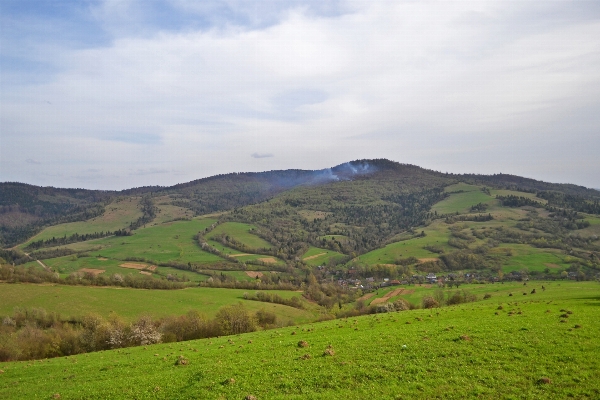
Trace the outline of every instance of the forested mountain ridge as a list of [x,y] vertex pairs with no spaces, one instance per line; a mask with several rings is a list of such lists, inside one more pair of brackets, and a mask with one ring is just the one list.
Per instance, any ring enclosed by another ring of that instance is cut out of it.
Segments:
[[[248,173],[233,173],[209,177],[168,187],[153,186],[117,191],[107,191],[45,187],[12,182],[0,183],[0,246],[9,247],[26,240],[47,226],[68,222],[89,220],[103,215],[107,206],[117,199],[130,198],[147,198],[138,204],[143,216],[127,225],[132,229],[150,222],[155,216],[151,198],[166,196],[163,203],[192,211],[195,215],[234,210],[229,218],[256,223],[258,217],[272,225],[273,231],[262,233],[275,241],[284,219],[288,230],[301,227],[312,244],[318,243],[319,237],[331,233],[331,226],[338,226],[337,232],[349,238],[338,246],[344,253],[359,252],[374,247],[400,231],[419,225],[428,217],[427,213],[431,205],[443,198],[443,187],[459,181],[536,193],[554,207],[571,208],[579,212],[599,213],[600,191],[573,185],[548,183],[506,174],[488,175],[467,174],[463,175],[442,173],[384,159],[371,160],[358,160],[321,170],[282,170]],[[368,232],[379,237],[376,241],[365,242],[357,237],[357,229]],[[325,213],[316,218],[311,218],[293,213],[301,208]],[[329,224],[329,233],[321,221],[328,219]],[[287,213],[284,218],[274,216],[278,213]],[[276,213],[266,217],[271,211],[276,209]],[[290,253],[295,246],[289,243]],[[240,208],[255,205],[247,209]]]

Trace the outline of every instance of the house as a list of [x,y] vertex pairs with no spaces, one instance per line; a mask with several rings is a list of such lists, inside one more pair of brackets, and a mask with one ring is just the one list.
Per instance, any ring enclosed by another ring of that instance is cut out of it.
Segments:
[[436,274],[432,273],[430,273],[426,276],[426,280],[430,283],[435,283],[437,282],[437,278]]

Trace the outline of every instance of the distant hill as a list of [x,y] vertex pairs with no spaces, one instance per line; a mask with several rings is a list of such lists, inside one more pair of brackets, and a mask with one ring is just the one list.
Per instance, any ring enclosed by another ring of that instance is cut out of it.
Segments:
[[[107,205],[117,199],[165,196],[162,203],[189,210],[196,215],[235,210],[236,219],[254,221],[260,214],[265,220],[265,207],[257,204],[279,196],[276,205],[306,205],[318,211],[336,214],[336,223],[352,222],[369,230],[371,225],[378,224],[386,218],[387,227],[378,227],[379,241],[402,230],[422,223],[430,206],[443,197],[443,187],[459,181],[533,193],[541,193],[541,197],[561,207],[570,207],[583,212],[594,212],[593,206],[600,198],[600,191],[573,185],[547,183],[511,175],[446,174],[384,159],[371,160],[358,160],[321,170],[288,170],[253,173],[233,173],[214,176],[168,187],[154,186],[128,189],[121,191],[106,191],[44,187],[12,182],[0,183],[0,245],[6,248],[29,239],[44,227],[67,222],[90,220],[103,214]],[[141,201],[140,206],[144,215],[130,226],[134,228],[149,222],[155,217],[151,201]],[[357,251],[375,246],[376,242],[364,245],[353,243]],[[298,216],[292,224],[296,228],[304,224]],[[236,210],[254,204],[258,206],[247,210]],[[353,237],[352,229],[346,229],[348,236]],[[266,218],[273,223],[275,218]],[[388,214],[396,216],[388,219]]]

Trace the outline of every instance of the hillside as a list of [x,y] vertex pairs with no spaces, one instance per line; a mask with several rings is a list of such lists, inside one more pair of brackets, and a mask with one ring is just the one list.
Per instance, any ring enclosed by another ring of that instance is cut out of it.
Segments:
[[[5,238],[40,232],[18,247],[35,259],[45,260],[50,269],[59,268],[62,277],[87,268],[102,269],[94,258],[109,258],[114,265],[135,261],[157,266],[152,272],[153,278],[164,279],[169,268],[177,268],[183,281],[205,281],[210,275],[221,281],[242,278],[246,269],[261,271],[262,282],[287,282],[296,285],[310,272],[320,279],[344,277],[339,270],[356,270],[359,276],[397,279],[434,273],[475,271],[485,278],[511,273],[553,276],[572,273],[591,278],[599,271],[600,240],[600,192],[572,185],[553,184],[507,175],[484,176],[443,174],[418,167],[384,160],[360,160],[319,171],[292,170],[220,175],[170,187],[149,187],[120,192],[102,192],[73,189],[40,188],[19,184],[3,184],[2,199],[5,219],[18,214],[29,221],[4,226]],[[28,261],[27,255],[17,252],[3,252],[6,261],[20,263]],[[119,272],[111,267],[104,274]]]
[[[373,315],[180,343],[166,343],[30,362],[0,363],[0,398],[120,399],[124,398],[287,399],[442,398],[453,399],[476,398],[598,398],[599,363],[597,357],[600,328],[596,321],[596,310],[600,300],[597,283],[587,282],[530,284],[525,290],[520,282],[487,287],[491,297],[481,302],[430,310],[417,310]],[[538,289],[537,294],[529,294],[532,289]]]

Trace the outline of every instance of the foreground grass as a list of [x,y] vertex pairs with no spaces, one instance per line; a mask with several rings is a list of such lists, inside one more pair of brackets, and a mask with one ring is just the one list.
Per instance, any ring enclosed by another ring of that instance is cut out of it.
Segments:
[[[51,398],[57,394],[63,399],[164,398],[241,399],[250,394],[260,399],[321,399],[476,398],[530,399],[599,398],[600,392],[597,382],[600,378],[600,326],[595,322],[600,302],[600,288],[597,283],[547,283],[547,290],[533,295],[508,297],[506,291],[498,291],[489,300],[454,307],[367,316],[220,338],[134,348],[32,362],[1,363],[0,398]],[[175,365],[181,355],[187,360],[189,365]],[[298,347],[299,340],[307,341],[308,347]],[[323,355],[327,348],[333,349],[333,355]],[[514,291],[517,286],[503,288]]]

